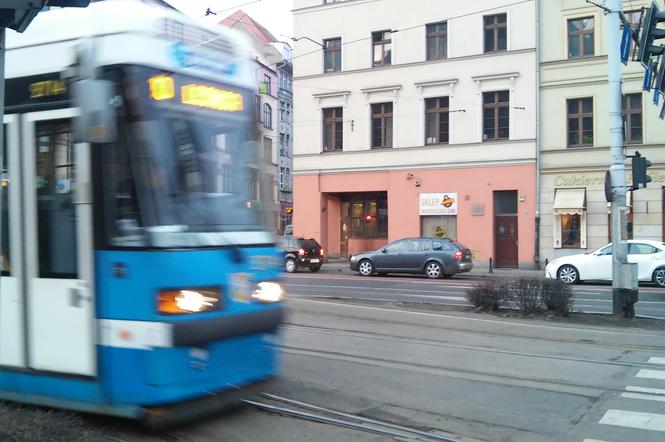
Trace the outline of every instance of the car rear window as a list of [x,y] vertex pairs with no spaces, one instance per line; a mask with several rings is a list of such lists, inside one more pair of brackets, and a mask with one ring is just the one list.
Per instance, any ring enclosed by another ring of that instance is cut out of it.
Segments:
[[304,239],[302,240],[301,241],[301,247],[302,247],[306,249],[311,249],[315,248],[319,250],[320,246],[316,240],[310,239]]
[[432,240],[432,249],[435,251],[452,251],[453,249],[452,243],[448,241],[438,241],[434,240],[433,242]]

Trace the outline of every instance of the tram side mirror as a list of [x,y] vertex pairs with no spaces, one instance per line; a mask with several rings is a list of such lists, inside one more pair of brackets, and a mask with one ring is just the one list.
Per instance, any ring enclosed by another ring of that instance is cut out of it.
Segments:
[[111,143],[116,141],[117,135],[115,108],[115,90],[114,85],[110,80],[82,79],[74,82],[71,89],[75,105],[80,109],[80,115],[74,120],[74,136],[76,142],[101,143]]

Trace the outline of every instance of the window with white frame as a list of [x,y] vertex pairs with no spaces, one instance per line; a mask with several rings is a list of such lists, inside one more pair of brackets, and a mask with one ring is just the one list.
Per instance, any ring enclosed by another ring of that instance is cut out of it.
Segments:
[[553,212],[554,219],[553,226],[553,244],[554,248],[583,249],[587,247],[587,233],[586,188],[579,188],[571,189],[565,188],[555,189]]

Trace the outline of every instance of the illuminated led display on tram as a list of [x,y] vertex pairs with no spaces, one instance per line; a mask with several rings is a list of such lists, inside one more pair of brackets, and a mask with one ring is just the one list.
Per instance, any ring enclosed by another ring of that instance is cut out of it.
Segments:
[[[197,84],[185,84],[180,87],[180,102],[183,104],[210,109],[228,112],[235,112],[244,110],[244,99],[242,94],[212,86]],[[148,82],[150,93],[150,99],[157,101],[165,101],[175,98],[175,83],[172,77],[160,75],[149,78]]]

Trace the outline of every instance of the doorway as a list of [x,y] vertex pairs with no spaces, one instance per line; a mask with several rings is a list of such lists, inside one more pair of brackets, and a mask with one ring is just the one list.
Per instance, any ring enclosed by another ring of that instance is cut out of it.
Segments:
[[494,191],[494,212],[495,264],[496,268],[517,268],[519,252],[518,247],[519,240],[518,235],[517,196],[517,191]]

